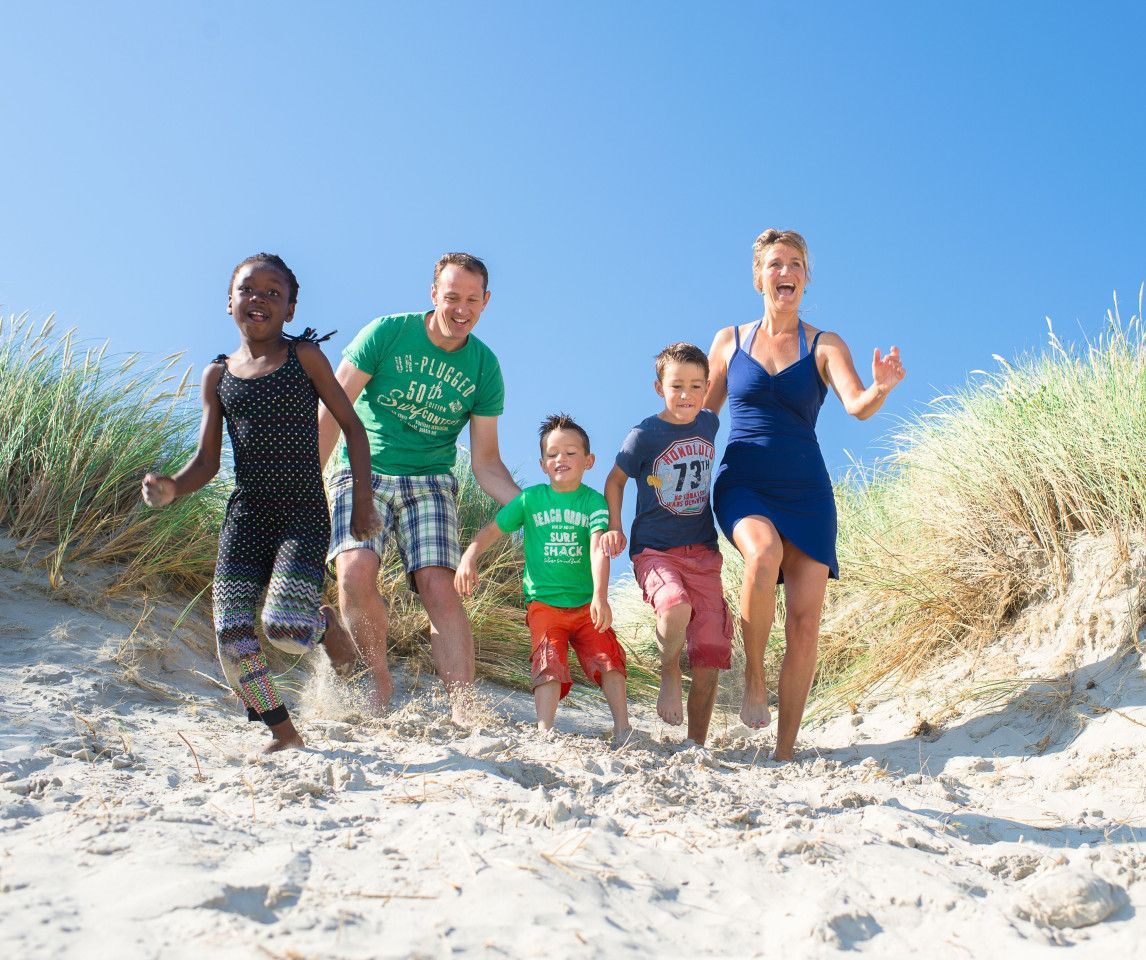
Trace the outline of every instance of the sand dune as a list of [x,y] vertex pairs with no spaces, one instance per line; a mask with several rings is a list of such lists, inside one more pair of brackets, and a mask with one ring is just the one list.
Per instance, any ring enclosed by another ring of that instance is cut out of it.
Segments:
[[532,729],[530,699],[487,686],[481,691],[485,720],[469,731],[446,722],[432,682],[403,675],[397,709],[384,720],[363,719],[356,693],[320,666],[295,694],[309,750],[266,758],[258,753],[265,737],[219,686],[204,624],[185,621],[170,642],[171,611],[101,603],[97,590],[47,593],[42,575],[18,570],[12,553],[0,575],[0,882],[4,905],[0,950],[6,957],[434,957],[473,953],[492,956],[831,956],[847,950],[878,957],[1028,957],[1073,944],[1072,957],[1146,957],[1146,763],[1146,681],[1142,666],[1146,549],[1138,545],[1128,559],[1109,541],[1082,541],[1070,592],[1029,610],[997,644],[952,660],[921,682],[863,704],[858,713],[806,726],[801,762],[777,767],[766,760],[771,736],[749,737],[726,718],[710,751],[678,748],[679,736],[642,708],[635,711],[639,740],[616,752],[608,750],[608,713],[591,699],[559,714],[560,735],[540,736]]

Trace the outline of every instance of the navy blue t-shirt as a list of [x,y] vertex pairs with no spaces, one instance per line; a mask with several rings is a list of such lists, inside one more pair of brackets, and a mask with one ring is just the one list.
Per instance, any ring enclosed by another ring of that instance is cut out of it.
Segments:
[[616,458],[616,465],[637,483],[636,513],[630,535],[629,553],[632,558],[646,548],[661,550],[696,544],[717,548],[717,536],[710,504],[710,489],[715,450],[714,444],[719,422],[717,414],[703,409],[692,423],[685,425],[672,424],[655,415],[647,418],[631,430]]

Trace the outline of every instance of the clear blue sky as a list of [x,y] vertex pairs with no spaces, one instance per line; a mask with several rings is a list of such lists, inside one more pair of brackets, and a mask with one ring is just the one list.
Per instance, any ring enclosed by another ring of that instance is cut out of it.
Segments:
[[537,481],[534,425],[547,412],[567,409],[586,425],[603,460],[587,479],[599,487],[627,427],[656,409],[650,358],[666,342],[684,338],[708,347],[716,328],[758,316],[762,304],[751,283],[751,243],[768,225],[799,229],[810,241],[814,277],[803,302],[808,321],[843,334],[869,380],[871,348],[900,345],[909,376],[874,422],[856,424],[831,397],[819,420],[825,457],[834,473],[847,466],[846,450],[871,460],[898,417],[1003,356],[1040,346],[1049,314],[1063,335],[1097,332],[1116,288],[1129,311],[1146,276],[1146,125],[1142,73],[1146,15],[1139,3],[650,3],[211,3],[10,3],[0,13],[4,76],[0,86],[0,301],[5,311],[57,312],[61,323],[120,352],[185,353],[197,368],[237,342],[225,305],[230,270],[239,259],[263,249],[282,254],[302,281],[297,324],[337,330],[332,358],[372,316],[425,308],[432,264],[443,250],[469,250],[489,262],[493,297],[477,331],[501,358],[508,388],[501,439],[507,463]]

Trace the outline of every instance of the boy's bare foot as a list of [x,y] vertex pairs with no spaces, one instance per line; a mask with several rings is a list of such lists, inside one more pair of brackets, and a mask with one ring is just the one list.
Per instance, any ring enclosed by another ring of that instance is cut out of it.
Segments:
[[272,737],[271,743],[267,745],[263,752],[269,754],[288,749],[300,749],[305,747],[305,743],[289,717],[280,723],[269,727]]
[[682,678],[680,671],[673,671],[666,665],[662,670],[660,689],[657,704],[657,713],[665,723],[675,726],[683,723],[683,701]]
[[327,625],[322,644],[336,674],[345,679],[351,675],[357,660],[358,652],[350,633],[346,630],[337,611],[329,605],[323,605],[320,609],[326,620]]
[[763,729],[771,724],[771,715],[767,703],[767,690],[762,680],[752,680],[746,677],[744,696],[740,717],[741,721],[748,727],[752,729]]

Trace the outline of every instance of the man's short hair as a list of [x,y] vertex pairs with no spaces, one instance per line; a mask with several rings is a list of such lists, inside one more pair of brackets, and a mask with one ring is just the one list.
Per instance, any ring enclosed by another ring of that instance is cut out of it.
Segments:
[[443,255],[435,265],[433,280],[433,287],[437,287],[441,273],[447,266],[453,265],[458,266],[481,277],[484,293],[488,288],[488,269],[480,258],[464,252],[451,252]]
[[545,453],[545,445],[549,434],[557,430],[568,430],[577,433],[582,439],[586,455],[591,453],[588,433],[567,414],[563,413],[548,415],[539,427],[539,438],[542,457]]
[[684,342],[677,342],[666,346],[655,358],[657,381],[663,380],[664,371],[669,362],[682,363],[690,363],[698,365],[703,369],[706,381],[709,376],[709,364],[708,357],[702,349],[690,343]]

